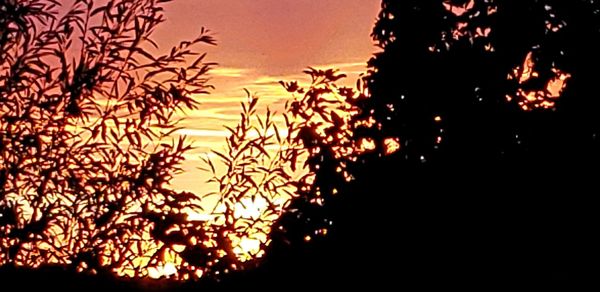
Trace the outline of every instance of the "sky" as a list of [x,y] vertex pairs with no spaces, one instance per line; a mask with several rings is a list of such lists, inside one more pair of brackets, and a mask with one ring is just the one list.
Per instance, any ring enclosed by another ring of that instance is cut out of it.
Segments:
[[308,66],[323,68],[337,68],[348,75],[347,84],[352,86],[359,74],[365,71],[366,62],[375,50],[370,34],[380,7],[380,0],[177,0],[165,5],[166,22],[154,33],[154,39],[164,51],[182,40],[195,38],[203,27],[209,29],[219,42],[217,46],[200,48],[208,53],[208,60],[220,64],[211,74],[212,78],[210,83],[216,87],[210,95],[198,96],[202,108],[191,113],[182,124],[185,128],[182,133],[187,134],[197,148],[188,158],[183,166],[185,173],[176,177],[172,185],[177,189],[191,191],[201,194],[211,192],[210,187],[203,183],[209,176],[196,168],[200,166],[200,154],[224,148],[226,134],[223,125],[236,125],[239,116],[240,102],[245,99],[244,87],[259,96],[263,107],[268,105],[276,110],[281,110],[282,106],[290,96],[283,91],[278,81],[307,81],[301,72]]

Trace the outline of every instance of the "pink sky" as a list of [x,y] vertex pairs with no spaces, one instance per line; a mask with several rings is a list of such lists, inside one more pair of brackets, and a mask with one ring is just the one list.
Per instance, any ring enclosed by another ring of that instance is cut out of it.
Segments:
[[250,68],[260,74],[283,75],[297,72],[309,65],[356,62],[363,62],[373,50],[369,36],[380,5],[378,0],[177,0],[167,5],[167,23],[156,34],[156,39],[163,44],[175,44],[179,39],[194,37],[202,26],[213,30],[220,44],[217,48],[210,50],[212,58],[227,68]]

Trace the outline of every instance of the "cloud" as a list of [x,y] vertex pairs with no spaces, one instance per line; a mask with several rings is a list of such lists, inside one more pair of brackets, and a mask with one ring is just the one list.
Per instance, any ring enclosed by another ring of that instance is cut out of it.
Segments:
[[252,71],[252,70],[245,68],[234,68],[222,67],[218,67],[216,68],[211,70],[210,73],[213,76],[223,77],[234,78],[238,78],[248,76]]
[[347,62],[345,63],[334,63],[321,65],[311,66],[314,68],[322,70],[327,69],[339,69],[339,72],[349,75],[349,80],[352,75],[358,75],[366,72],[367,66],[367,62]]
[[215,130],[197,129],[186,128],[176,131],[176,133],[180,135],[181,135],[197,137],[229,137],[229,133],[225,130]]

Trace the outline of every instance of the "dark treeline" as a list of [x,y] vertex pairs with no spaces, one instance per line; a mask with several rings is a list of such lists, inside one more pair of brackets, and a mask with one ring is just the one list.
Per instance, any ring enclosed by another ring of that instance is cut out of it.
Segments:
[[[403,148],[393,155],[382,157],[380,150],[366,155],[350,167],[356,179],[328,209],[336,224],[328,238],[295,251],[275,246],[263,268],[266,276],[286,287],[352,288],[362,284],[375,289],[475,287],[484,288],[577,286],[597,274],[594,230],[597,217],[592,202],[598,191],[600,128],[597,82],[600,59],[597,54],[600,20],[598,3],[587,1],[476,1],[470,10],[459,16],[453,15],[438,1],[385,1],[373,32],[374,41],[383,49],[369,61],[370,69],[365,81],[371,97],[356,103],[362,112],[356,119],[373,116],[380,126],[355,128],[355,139],[373,138],[379,147],[387,137],[399,137]],[[554,108],[525,110],[513,99],[510,103],[505,96],[514,94],[520,85],[524,90],[543,90],[557,68],[572,75]],[[538,77],[519,85],[506,77],[522,64],[529,52],[533,52]],[[458,40],[443,37],[443,32],[451,33],[457,22],[469,22],[469,27]],[[486,37],[476,37],[476,27],[492,30]],[[452,5],[468,7],[470,1],[446,1]]]

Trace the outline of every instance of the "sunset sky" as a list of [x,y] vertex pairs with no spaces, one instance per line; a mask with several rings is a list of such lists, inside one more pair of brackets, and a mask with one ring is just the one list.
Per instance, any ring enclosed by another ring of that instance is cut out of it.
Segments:
[[239,102],[245,99],[244,87],[260,96],[263,106],[269,105],[278,110],[288,96],[277,82],[281,80],[306,81],[301,71],[309,66],[324,68],[337,68],[351,76],[347,79],[348,85],[353,85],[358,74],[364,72],[366,62],[375,49],[369,36],[380,6],[380,0],[178,0],[166,5],[167,21],[155,33],[155,39],[164,51],[182,40],[196,38],[202,26],[211,30],[218,41],[218,46],[210,48],[200,48],[209,52],[208,59],[220,64],[213,72],[211,84],[217,87],[210,95],[200,97],[201,109],[191,114],[184,123],[186,133],[198,148],[189,156],[184,168],[187,172],[175,178],[175,188],[203,194],[211,191],[204,183],[208,175],[196,169],[200,164],[199,155],[213,149],[221,149],[225,146],[224,138],[227,134],[222,125],[235,125],[239,116]]

